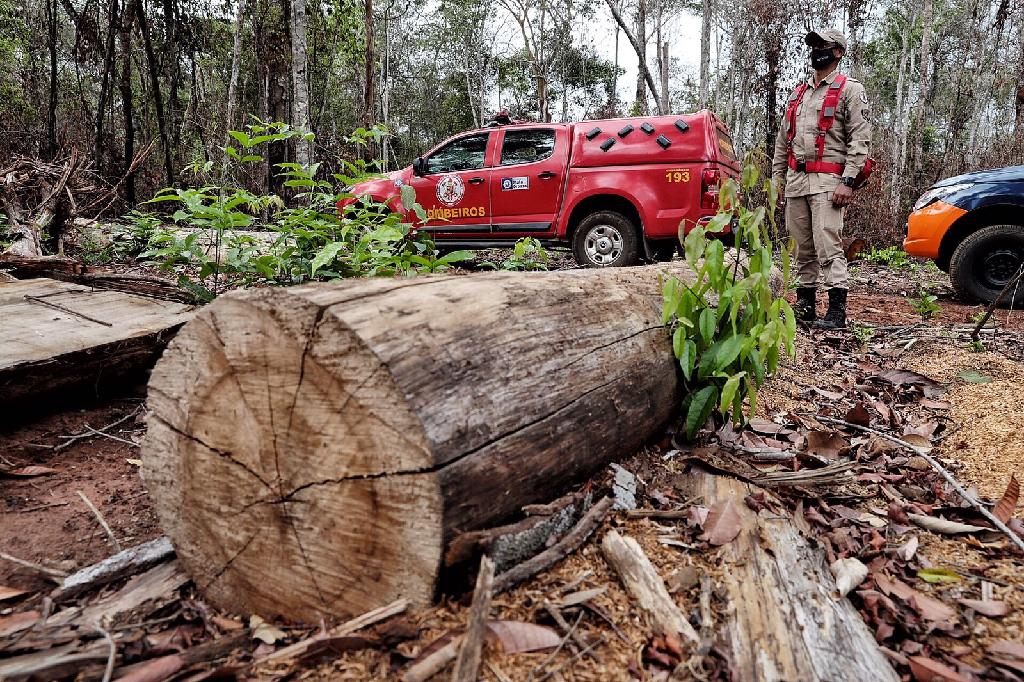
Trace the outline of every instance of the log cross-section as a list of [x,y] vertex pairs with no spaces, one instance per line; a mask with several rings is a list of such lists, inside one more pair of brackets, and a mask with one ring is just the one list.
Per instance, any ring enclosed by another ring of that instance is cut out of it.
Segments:
[[155,369],[150,384],[150,419],[142,466],[159,517],[181,560],[209,600],[233,610],[315,621],[322,615],[347,616],[403,597],[422,604],[434,596],[446,543],[458,534],[499,523],[528,503],[551,500],[613,459],[633,452],[668,420],[680,397],[676,365],[661,317],[661,280],[665,273],[693,277],[684,262],[663,266],[543,273],[510,273],[367,281],[236,292],[221,297],[181,330]]

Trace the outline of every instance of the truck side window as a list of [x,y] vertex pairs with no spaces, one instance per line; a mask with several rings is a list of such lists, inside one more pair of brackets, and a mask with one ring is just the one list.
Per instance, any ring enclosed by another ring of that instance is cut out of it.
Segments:
[[549,158],[553,152],[555,144],[555,131],[551,129],[530,129],[526,130],[506,130],[502,146],[501,161],[502,166],[513,165],[536,162]]
[[427,163],[427,172],[432,174],[437,173],[446,173],[478,169],[484,166],[485,156],[489,134],[480,134],[460,138],[442,147],[429,157]]

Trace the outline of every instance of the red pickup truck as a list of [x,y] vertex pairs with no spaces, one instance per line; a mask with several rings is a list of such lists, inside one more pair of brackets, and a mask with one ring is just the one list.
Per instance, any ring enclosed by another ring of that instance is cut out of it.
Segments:
[[[594,267],[630,265],[640,260],[668,260],[677,248],[680,225],[687,231],[694,225],[706,223],[716,212],[719,186],[723,176],[735,177],[739,170],[728,129],[712,112],[704,110],[694,114],[598,120],[577,123],[515,124],[469,131],[445,141],[406,168],[350,188],[349,193],[389,204],[420,230],[429,231],[440,248],[475,248],[508,247],[521,237],[534,237],[547,245],[571,247],[578,264]],[[402,206],[399,194],[402,185],[411,185],[429,220],[421,224]]]

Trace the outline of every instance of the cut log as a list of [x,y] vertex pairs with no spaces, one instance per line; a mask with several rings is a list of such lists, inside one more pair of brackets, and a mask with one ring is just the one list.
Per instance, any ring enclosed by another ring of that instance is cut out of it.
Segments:
[[4,325],[4,334],[0,344],[0,406],[22,405],[28,399],[63,391],[81,385],[93,387],[100,381],[114,380],[151,366],[169,338],[192,314],[193,306],[46,279],[33,279],[0,284],[0,317]]
[[687,480],[689,495],[701,497],[706,505],[733,498],[743,524],[738,536],[717,550],[721,567],[719,591],[730,608],[722,611],[724,622],[719,629],[720,644],[727,650],[734,679],[754,682],[856,680],[895,682],[899,679],[856,609],[845,597],[839,597],[823,553],[811,545],[788,516],[754,512],[740,500],[758,489],[751,484],[697,469]]
[[685,263],[644,267],[543,273],[503,273],[360,282],[232,292],[205,308],[179,332],[155,368],[150,382],[148,434],[143,450],[143,472],[162,525],[200,590],[213,602],[230,610],[314,621],[324,614],[345,617],[404,597],[422,605],[434,597],[447,543],[459,534],[500,524],[526,504],[553,499],[615,458],[632,453],[667,422],[680,399],[680,383],[668,336],[661,322],[661,278],[666,272],[693,279]]

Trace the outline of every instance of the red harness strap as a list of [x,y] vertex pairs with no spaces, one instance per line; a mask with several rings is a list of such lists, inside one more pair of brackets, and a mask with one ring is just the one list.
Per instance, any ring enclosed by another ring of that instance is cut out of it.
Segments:
[[798,162],[793,151],[793,143],[796,133],[796,122],[797,108],[809,86],[806,82],[800,84],[795,90],[790,100],[786,115],[788,122],[787,138],[788,154],[787,162],[790,169],[799,171],[841,174],[845,168],[844,164],[827,162],[823,162],[825,139],[828,130],[832,127],[842,91],[846,81],[845,75],[837,74],[826,93],[820,114],[816,136],[816,155],[814,161]]

